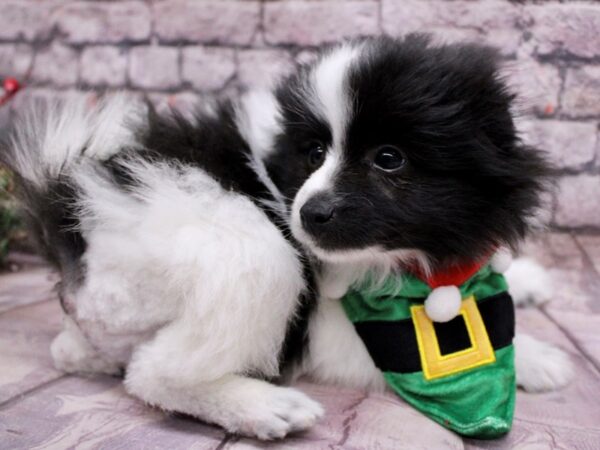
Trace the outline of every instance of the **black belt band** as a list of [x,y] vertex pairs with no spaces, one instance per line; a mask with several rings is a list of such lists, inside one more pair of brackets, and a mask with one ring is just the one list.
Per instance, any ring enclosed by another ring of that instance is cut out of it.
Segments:
[[[422,371],[418,346],[412,317],[404,320],[394,321],[366,321],[354,323],[355,329],[363,341],[376,366],[384,372],[408,373]],[[476,302],[492,346],[496,351],[511,344],[514,336],[515,324],[514,306],[510,296],[506,291]],[[435,324],[441,349],[443,354],[458,351],[469,346],[464,341],[464,320],[459,316],[444,324]]]

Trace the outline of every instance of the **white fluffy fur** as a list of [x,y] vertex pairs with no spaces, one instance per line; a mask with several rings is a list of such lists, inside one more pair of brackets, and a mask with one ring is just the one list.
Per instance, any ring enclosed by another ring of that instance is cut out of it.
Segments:
[[313,69],[311,81],[320,106],[320,113],[331,126],[333,138],[333,147],[339,150],[342,144],[346,126],[349,120],[350,104],[351,100],[347,86],[347,78],[349,69],[352,63],[360,55],[360,45],[354,45],[346,44],[336,48],[330,53],[325,55]]
[[281,130],[281,116],[278,104],[272,92],[262,90],[258,91],[251,91],[242,96],[236,107],[236,124],[242,136],[249,144],[252,154],[248,164],[267,188],[275,201],[261,200],[265,207],[275,210],[283,220],[287,221],[289,216],[288,209],[284,197],[268,175],[264,160],[272,153],[274,146],[274,138]]
[[85,368],[86,372],[117,374],[121,371],[117,362],[104,359],[91,345],[73,319],[68,316],[63,316],[63,330],[53,341],[51,347],[51,353],[56,366],[59,369],[66,372],[76,372]]
[[317,249],[316,255],[322,259],[323,263],[319,279],[320,291],[323,298],[340,299],[354,283],[361,282],[368,275],[373,288],[377,288],[401,263],[418,265],[425,273],[429,273],[429,261],[423,252],[415,250],[405,250],[387,251],[373,246],[362,250],[339,252],[328,252]]
[[[188,328],[197,342],[190,343],[196,350],[187,354],[186,364],[204,365],[209,354],[216,359],[201,371],[210,379],[230,370],[260,370],[274,376],[277,372],[277,351],[285,331],[285,321],[278,323],[280,318],[289,316],[303,285],[300,264],[294,250],[260,210],[244,197],[222,190],[216,181],[198,169],[171,167],[165,164],[135,163],[128,168],[142,184],[133,196],[116,191],[101,179],[80,171],[76,177],[85,191],[82,228],[89,245],[86,255],[86,284],[75,294],[79,320],[100,320],[105,330],[119,335],[125,331],[145,332],[177,320],[176,335]],[[176,360],[172,375],[181,379],[189,376]],[[270,334],[270,338],[258,343],[253,336],[258,331]],[[160,358],[163,372],[171,365],[167,358]],[[199,375],[193,370],[189,375],[192,379]],[[97,345],[107,345],[106,337]],[[250,321],[256,327],[243,326]],[[161,337],[167,327],[156,336]]]
[[497,273],[505,273],[510,267],[512,263],[513,259],[512,251],[508,248],[502,247],[497,250],[491,258],[490,263],[492,270]]
[[507,280],[509,286],[509,290],[514,301],[517,306],[529,303],[538,304],[542,304],[551,300],[553,292],[552,281],[547,271],[536,262],[528,258],[518,258],[513,261],[511,265],[504,274]]
[[242,96],[236,109],[236,124],[242,136],[246,139],[257,158],[263,160],[272,152],[274,148],[273,144],[274,136],[281,131],[281,115],[278,104],[273,93],[266,90],[249,91]]
[[39,167],[22,163],[31,169],[33,179],[65,173],[80,187],[81,230],[88,245],[83,257],[86,268],[84,282],[65,293],[75,307],[74,316],[65,320],[65,328],[51,346],[57,367],[70,372],[114,372],[119,365],[126,366],[126,390],[147,402],[165,409],[186,413],[223,426],[226,430],[268,439],[311,426],[323,413],[320,406],[298,391],[243,376],[254,371],[273,376],[278,374],[278,354],[285,335],[287,320],[292,314],[304,284],[301,265],[295,250],[260,209],[247,198],[225,190],[202,170],[187,166],[132,161],[126,166],[137,186],[126,192],[114,186],[95,159],[103,159],[125,148],[139,146],[129,128],[129,118],[136,110],[122,97],[113,97],[90,111],[82,103],[68,103],[40,122],[34,117],[27,122],[34,132],[16,138],[17,149],[34,136],[40,152]]
[[309,345],[307,353],[302,365],[298,369],[296,376],[306,374],[316,381],[326,384],[338,385],[378,392],[383,392],[386,388],[386,383],[381,372],[377,369],[364,344],[343,310],[339,300],[321,299],[311,319],[309,327]]
[[132,132],[133,127],[140,124],[144,107],[142,103],[122,94],[116,94],[110,98],[102,99],[96,107],[90,109],[89,100],[84,97],[72,95],[63,103],[30,105],[21,121],[22,126],[16,129],[11,142],[11,147],[21,174],[30,182],[40,187],[49,179],[57,177],[65,166],[73,163],[84,154],[87,158],[106,159],[124,147],[136,147],[137,143]]
[[536,339],[528,335],[518,333],[515,337],[514,343],[515,349],[515,359],[517,384],[525,390],[529,392],[541,392],[553,390],[565,386],[572,380],[574,373],[573,365],[567,353],[545,342]]

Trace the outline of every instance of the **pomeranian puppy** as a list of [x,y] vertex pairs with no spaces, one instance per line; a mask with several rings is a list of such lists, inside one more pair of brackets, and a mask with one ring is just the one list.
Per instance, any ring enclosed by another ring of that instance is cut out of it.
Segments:
[[[277,386],[265,380],[277,377],[284,366],[322,381],[383,390],[381,376],[336,300],[353,284],[371,272],[384,276],[415,260],[428,271],[483,254],[495,245],[515,246],[528,231],[548,169],[539,152],[520,143],[510,113],[512,98],[497,73],[496,55],[490,49],[467,45],[433,46],[422,36],[399,40],[383,37],[343,43],[325,50],[316,61],[301,67],[273,92],[249,93],[237,99],[204,104],[192,115],[159,114],[144,103],[121,95],[107,97],[91,107],[79,98],[53,105],[38,105],[18,120],[0,155],[0,159],[17,174],[20,200],[39,248],[62,274],[58,289],[65,314],[64,329],[50,346],[56,367],[68,372],[123,373],[127,392],[161,409],[186,413],[236,433],[270,440],[312,426],[324,412],[319,404],[293,388]],[[532,391],[564,385],[571,370],[568,360],[561,351],[528,337],[517,337],[517,371],[523,385]],[[525,280],[521,295],[548,296]],[[315,310],[312,269],[317,272],[321,295]],[[302,248],[313,254],[309,265]],[[300,363],[292,364],[295,355],[303,356]]]

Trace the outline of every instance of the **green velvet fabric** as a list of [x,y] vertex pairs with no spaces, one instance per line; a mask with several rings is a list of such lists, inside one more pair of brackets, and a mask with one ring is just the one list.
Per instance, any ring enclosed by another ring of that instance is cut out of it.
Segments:
[[[433,291],[426,283],[411,275],[405,274],[399,277],[395,276],[388,277],[382,285],[372,288],[374,283],[368,280],[348,292],[342,299],[343,305],[348,317],[352,322],[365,321],[386,320],[390,321],[411,318],[410,307],[416,304],[423,304],[423,300]],[[473,295],[478,301],[483,299],[508,290],[507,284],[503,275],[493,272],[490,267],[487,265],[459,287],[463,298]]]
[[404,374],[389,372],[384,372],[384,377],[391,388],[411,405],[445,427],[465,436],[483,439],[497,438],[510,431],[513,418],[516,388],[514,366],[514,354],[513,345],[496,350],[496,362],[460,373],[432,380],[426,380],[421,372]]
[[[500,437],[510,430],[513,417],[516,389],[513,345],[495,351],[496,361],[488,364],[436,379],[426,380],[422,372],[404,373],[384,372],[385,379],[391,388],[411,405],[442,425],[462,435],[486,439]],[[342,304],[348,317],[353,323],[367,321],[396,321],[411,318],[410,306],[422,303],[432,290],[426,283],[411,275],[391,276],[383,284],[376,288],[368,281],[348,292],[342,299]],[[487,265],[459,287],[463,298],[473,295],[478,302],[499,293],[507,291],[507,285],[503,276],[494,272]]]

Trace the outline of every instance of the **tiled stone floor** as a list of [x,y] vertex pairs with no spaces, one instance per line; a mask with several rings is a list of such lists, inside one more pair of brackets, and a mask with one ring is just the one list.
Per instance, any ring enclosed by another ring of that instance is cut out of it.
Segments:
[[524,252],[535,256],[550,269],[557,286],[555,299],[543,308],[521,309],[517,312],[518,328],[554,343],[568,351],[577,367],[575,381],[564,390],[536,395],[518,392],[514,428],[506,438],[494,441],[464,440],[427,419],[392,395],[366,395],[357,391],[320,386],[304,382],[298,387],[323,403],[327,411],[326,417],[314,429],[279,442],[265,443],[226,434],[219,429],[187,418],[167,415],[147,407],[126,395],[118,379],[107,377],[80,377],[64,375],[53,369],[49,354],[49,346],[60,325],[60,307],[50,288],[57,278],[44,266],[30,259],[22,271],[0,275],[0,449],[66,448],[143,449],[206,449],[295,448],[315,450],[322,449],[436,449],[455,448],[600,449],[600,292],[600,236],[573,236],[565,234],[550,234],[526,245]]

